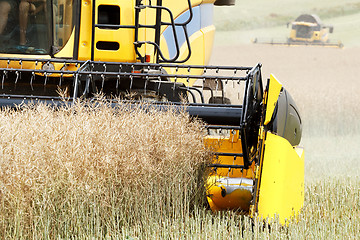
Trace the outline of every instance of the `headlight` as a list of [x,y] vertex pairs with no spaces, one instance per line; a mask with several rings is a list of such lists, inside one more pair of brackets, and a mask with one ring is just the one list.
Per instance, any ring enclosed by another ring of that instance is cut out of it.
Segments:
[[[51,63],[47,62],[48,63],[44,63],[42,66],[42,70],[47,71],[53,71],[55,70],[55,66]],[[51,75],[51,73],[46,74],[49,75]]]

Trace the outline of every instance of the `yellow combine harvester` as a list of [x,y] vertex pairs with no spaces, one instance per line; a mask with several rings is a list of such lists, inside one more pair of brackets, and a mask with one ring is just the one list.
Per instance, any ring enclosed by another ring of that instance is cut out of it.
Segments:
[[[301,135],[301,119],[294,101],[274,76],[270,76],[264,89],[261,73],[261,64],[251,67],[227,66],[208,66],[214,37],[213,12],[214,5],[234,5],[234,0],[153,0],[50,0],[35,2],[4,0],[11,8],[0,20],[0,74],[1,84],[0,105],[9,107],[28,102],[43,102],[57,106],[83,98],[92,99],[101,91],[113,104],[136,104],[142,101],[149,101],[153,107],[161,109],[173,108],[187,111],[190,116],[201,118],[207,125],[206,145],[214,149],[214,158],[206,184],[208,201],[212,210],[242,210],[244,213],[265,218],[278,216],[282,222],[295,216],[301,209],[304,199],[304,152],[299,146]],[[59,90],[65,93],[65,98],[58,95]]]
[[287,24],[288,27],[291,26],[289,37],[286,41],[278,41],[274,39],[267,41],[263,41],[260,39],[255,39],[253,43],[261,43],[277,45],[313,45],[331,47],[338,47],[342,49],[343,45],[340,41],[338,42],[331,41],[329,38],[329,34],[333,32],[333,26],[329,25],[324,25],[318,16],[314,14],[303,14],[298,17],[292,22]]
[[290,44],[306,44],[326,46],[342,47],[341,42],[337,43],[331,43],[329,37],[329,33],[333,33],[333,26],[329,25],[324,25],[318,16],[314,14],[303,14],[298,17],[290,24],[291,26],[289,41]]

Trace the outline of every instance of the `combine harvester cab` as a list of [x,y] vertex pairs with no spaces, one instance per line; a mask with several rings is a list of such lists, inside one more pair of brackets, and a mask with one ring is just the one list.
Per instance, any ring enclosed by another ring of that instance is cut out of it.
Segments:
[[187,111],[191,117],[202,119],[206,124],[207,134],[203,142],[215,152],[206,182],[207,199],[212,210],[240,210],[249,215],[270,218],[278,216],[283,223],[297,214],[303,205],[304,197],[304,152],[299,146],[301,135],[301,119],[295,104],[288,93],[272,75],[264,89],[261,73],[261,63],[251,67],[227,66],[208,66],[215,29],[212,20],[213,5],[233,5],[235,0],[184,0],[180,1],[164,0],[150,1],[134,0],[130,1],[94,0],[46,0],[37,12],[35,16],[29,16],[27,24],[16,22],[11,15],[1,35],[0,56],[0,74],[1,82],[0,107],[17,107],[22,104],[41,102],[56,106],[71,104],[78,99],[94,99],[101,93],[115,106],[125,103],[129,106],[148,101],[150,106],[161,110],[170,108],[179,111]]

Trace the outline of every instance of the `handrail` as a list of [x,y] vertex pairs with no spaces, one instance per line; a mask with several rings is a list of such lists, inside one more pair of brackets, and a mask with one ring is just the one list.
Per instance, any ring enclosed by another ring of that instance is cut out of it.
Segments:
[[[135,42],[134,40],[135,51],[141,61],[144,62],[145,58],[138,49],[144,44],[150,44],[154,46],[156,53],[157,57],[156,62],[158,63],[162,62],[167,63],[184,63],[190,58],[192,53],[191,48],[189,37],[187,32],[186,25],[192,20],[193,16],[191,1],[187,0],[189,9],[189,18],[185,22],[181,23],[176,23],[173,15],[170,9],[161,5],[163,0],[158,0],[156,6],[150,5],[141,5],[141,0],[137,0],[135,8]],[[161,26],[166,25],[172,28],[173,38],[174,36],[175,46],[176,52],[174,57],[170,58],[166,58],[162,52],[160,46],[160,39],[159,37]],[[154,25],[143,25],[139,24],[139,17],[140,11],[145,8],[150,8],[157,9],[157,23]],[[183,29],[188,49],[188,53],[186,57],[182,60],[178,60],[180,53],[180,49],[176,27],[179,26]],[[138,36],[139,36],[138,32],[139,28],[152,28],[156,29],[155,41],[139,41]],[[170,23],[164,22],[161,21],[161,10],[167,11],[170,17]]]

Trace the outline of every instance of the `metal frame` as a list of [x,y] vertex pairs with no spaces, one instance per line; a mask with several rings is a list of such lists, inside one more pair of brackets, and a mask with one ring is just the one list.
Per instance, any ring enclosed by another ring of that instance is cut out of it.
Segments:
[[[149,44],[153,45],[156,49],[156,62],[159,63],[163,62],[170,63],[183,63],[187,61],[190,57],[192,53],[191,50],[190,42],[186,27],[188,23],[192,20],[193,16],[191,1],[187,0],[188,5],[189,9],[189,18],[185,22],[181,23],[175,23],[173,15],[170,9],[162,6],[162,0],[157,0],[157,6],[149,5],[141,5],[142,0],[137,0],[136,7],[135,26],[135,40],[134,44],[135,46],[135,50],[140,60],[143,62],[145,58],[141,54],[138,49],[143,44]],[[176,53],[174,57],[170,59],[165,58],[163,54],[160,49],[160,33],[162,25],[166,25],[172,28],[173,35],[175,43]],[[139,15],[141,10],[147,8],[151,8],[156,9],[156,25],[143,25],[139,24]],[[180,60],[178,59],[180,54],[180,47],[178,42],[178,38],[176,30],[176,26],[184,28],[183,29],[188,49],[188,55],[184,59]],[[155,38],[155,42],[149,41],[138,41],[138,32],[139,28],[152,28],[156,30]],[[170,17],[170,23],[161,21],[162,10],[167,11]]]
[[81,15],[81,0],[74,0],[75,3],[76,1],[76,8],[75,12],[77,13],[75,18],[74,21],[75,31],[74,46],[73,55],[73,59],[76,60],[78,59],[79,51],[79,46],[80,42],[79,41],[80,37],[80,33]]

